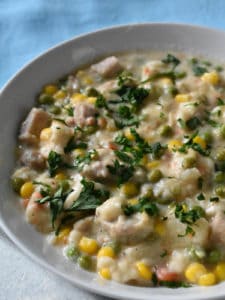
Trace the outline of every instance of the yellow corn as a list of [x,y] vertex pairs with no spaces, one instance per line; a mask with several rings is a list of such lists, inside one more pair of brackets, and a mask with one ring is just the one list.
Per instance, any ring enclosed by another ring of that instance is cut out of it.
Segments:
[[190,100],[190,96],[187,94],[177,94],[175,97],[175,101],[179,103],[186,102],[188,102]]
[[90,76],[84,76],[82,79],[82,84],[86,85],[93,84],[94,81],[93,80]]
[[98,273],[101,277],[107,280],[110,280],[111,278],[111,274],[109,268],[101,268]]
[[217,72],[213,71],[209,73],[204,73],[201,78],[203,81],[208,83],[212,85],[217,85],[219,81],[219,76]]
[[204,139],[199,136],[196,136],[193,140],[193,142],[198,144],[202,147],[201,148],[205,149],[206,147],[206,143]]
[[146,155],[144,155],[140,162],[142,166],[146,166],[148,163],[148,156]]
[[65,180],[66,179],[66,175],[63,173],[59,173],[57,174],[56,174],[54,178],[56,179],[54,180],[62,181],[60,180]]
[[46,141],[50,139],[51,135],[51,128],[45,128],[41,131],[40,136],[40,140],[42,141]]
[[71,229],[72,228],[69,227],[65,228],[61,230],[56,238],[55,243],[58,244],[65,244],[67,241],[68,236],[71,230]]
[[218,263],[215,269],[215,271],[214,271],[216,276],[219,281],[224,281],[225,279],[225,263],[223,262],[219,263]]
[[193,283],[197,283],[200,277],[201,276],[207,274],[207,271],[203,264],[202,264],[195,262],[193,263],[191,263],[187,268],[185,272],[185,276],[187,279],[188,280]]
[[55,85],[46,85],[44,88],[44,93],[50,95],[52,95],[56,93],[58,89],[59,88]]
[[97,241],[93,239],[86,237],[82,237],[79,243],[79,249],[84,252],[90,255],[92,255],[96,254],[99,248]]
[[125,137],[131,141],[134,141],[135,139],[135,138],[132,133],[131,133],[129,128],[126,128],[124,133]]
[[146,166],[148,170],[149,170],[158,166],[159,166],[160,162],[159,160],[154,160],[152,161],[147,163]]
[[101,248],[98,252],[98,257],[102,257],[105,256],[113,258],[115,257],[115,253],[112,247],[109,246],[105,246]]
[[20,196],[23,198],[30,198],[34,190],[34,186],[32,182],[27,182],[23,184],[20,190]]
[[213,285],[216,283],[216,278],[215,274],[214,274],[210,272],[205,274],[204,274],[199,277],[198,281],[198,285],[204,286],[208,286]]
[[75,156],[84,156],[85,154],[85,150],[80,148],[78,148],[73,151],[73,152]]
[[63,99],[66,97],[66,93],[64,91],[60,90],[58,91],[54,94],[54,98],[58,100]]
[[134,199],[129,199],[128,202],[130,205],[134,205],[138,204],[138,199],[136,198],[132,198]]
[[165,235],[165,226],[163,222],[159,221],[157,223],[156,221],[155,228],[155,232],[161,236]]
[[75,104],[75,103],[84,101],[84,100],[88,98],[84,95],[80,93],[74,93],[71,97],[71,102]]
[[122,193],[128,197],[132,197],[138,194],[139,189],[138,189],[137,185],[131,182],[128,182],[124,184],[123,185],[121,189]]
[[168,145],[168,149],[171,151],[172,151],[176,150],[182,146],[182,142],[179,140],[173,140],[169,141]]
[[151,268],[144,263],[140,261],[136,263],[136,267],[140,276],[144,279],[147,280],[151,280],[152,276],[152,273]]
[[158,80],[159,85],[163,87],[171,86],[173,84],[171,79],[166,77],[164,78],[162,78]]
[[97,99],[96,97],[88,97],[87,100],[87,102],[91,104],[95,104]]

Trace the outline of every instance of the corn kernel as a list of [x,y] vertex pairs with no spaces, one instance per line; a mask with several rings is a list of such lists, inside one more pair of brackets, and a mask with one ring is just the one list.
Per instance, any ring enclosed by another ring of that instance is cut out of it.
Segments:
[[204,73],[201,78],[203,81],[208,83],[212,85],[217,85],[219,81],[219,76],[217,72],[213,71],[209,73]]
[[84,76],[82,79],[82,83],[85,85],[93,84],[94,81],[93,80],[90,76]]
[[105,246],[101,248],[98,252],[98,257],[101,257],[105,256],[113,258],[115,257],[114,249],[113,251],[112,247],[108,246]]
[[88,97],[87,100],[87,102],[91,104],[95,104],[97,99],[96,97]]
[[182,142],[179,140],[173,140],[169,141],[168,145],[168,149],[171,151],[172,151],[176,150],[182,146]]
[[215,274],[214,274],[210,272],[205,274],[204,274],[200,276],[198,280],[198,284],[202,286],[207,286],[214,285],[216,282],[216,278]]
[[135,138],[132,133],[131,133],[129,128],[125,129],[125,130],[124,134],[127,139],[131,141],[134,141],[135,139]]
[[60,90],[58,91],[54,94],[54,98],[58,100],[63,99],[66,97],[66,93],[64,91]]
[[171,79],[166,77],[159,79],[158,82],[160,86],[164,87],[171,86],[173,84]]
[[71,102],[75,104],[75,103],[84,101],[84,100],[88,98],[84,95],[79,93],[74,93],[71,97]]
[[97,253],[99,247],[97,241],[93,239],[86,237],[82,237],[79,243],[79,249],[84,252],[90,255],[93,255]]
[[148,170],[149,170],[158,166],[159,166],[160,162],[159,160],[154,160],[152,161],[147,163],[146,166]]
[[150,268],[144,263],[140,261],[141,262],[137,262],[136,265],[136,267],[138,271],[140,276],[144,279],[147,280],[151,280],[152,276],[152,272]]
[[156,223],[155,226],[155,232],[161,236],[165,235],[165,224],[164,226],[163,222],[160,222],[160,221]]
[[71,230],[71,229],[72,228],[69,227],[65,228],[61,230],[56,238],[55,243],[58,244],[65,244],[67,241],[68,236]]
[[55,85],[46,85],[44,88],[44,93],[48,95],[52,95],[56,93],[58,89],[59,88]]
[[41,131],[40,136],[40,140],[42,141],[46,141],[50,139],[51,135],[51,128],[45,128]]
[[188,102],[190,100],[190,96],[187,94],[177,94],[175,97],[175,101],[179,103]]
[[73,151],[73,152],[75,156],[84,156],[85,154],[85,150],[80,148],[78,148]]
[[101,268],[98,273],[101,277],[107,280],[110,280],[111,278],[111,274],[109,268]]
[[141,165],[146,166],[148,163],[148,156],[146,155],[144,155],[140,162]]
[[218,279],[218,280],[223,281],[225,280],[225,264],[223,261],[222,263],[218,263],[215,269],[215,274]]
[[126,195],[128,197],[132,197],[138,194],[139,189],[138,189],[137,185],[131,182],[128,182],[124,184],[123,185],[121,189],[122,193]]
[[200,145],[201,147],[201,148],[205,149],[206,147],[206,143],[204,139],[199,136],[196,136],[193,140],[193,142]]
[[139,204],[138,203],[138,199],[136,198],[132,198],[134,199],[129,199],[128,202],[128,204],[133,205]]
[[63,173],[60,173],[56,174],[54,178],[56,178],[54,179],[58,181],[65,180],[66,179],[66,175]]
[[203,264],[202,264],[195,262],[196,263],[191,263],[187,268],[185,272],[185,276],[187,279],[188,280],[193,283],[197,283],[200,277],[201,276],[207,273],[207,271]]
[[21,187],[20,192],[20,196],[23,198],[30,198],[30,197],[32,194],[34,190],[34,186],[32,182],[28,182],[24,183]]

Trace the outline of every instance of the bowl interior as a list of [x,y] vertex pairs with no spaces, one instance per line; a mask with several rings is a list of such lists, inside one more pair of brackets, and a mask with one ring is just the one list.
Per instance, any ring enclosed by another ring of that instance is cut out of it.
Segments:
[[0,150],[0,186],[1,190],[0,205],[0,217],[3,228],[12,240],[28,255],[37,262],[79,286],[95,292],[101,294],[122,299],[173,299],[204,299],[222,297],[225,293],[225,283],[220,285],[207,288],[194,287],[187,289],[180,288],[175,290],[164,288],[157,288],[153,289],[127,286],[112,282],[104,282],[98,279],[95,275],[79,269],[67,261],[58,250],[46,244],[45,238],[34,230],[32,226],[26,224],[17,200],[10,187],[9,181],[14,165],[14,154],[19,123],[34,104],[35,96],[44,84],[53,81],[83,65],[88,64],[102,56],[117,52],[138,50],[181,51],[187,53],[197,54],[223,61],[225,49],[225,33],[209,29],[186,25],[170,24],[142,24],[117,27],[100,31],[79,37],[55,47],[39,57],[24,68],[4,87],[0,95],[1,106],[0,113],[0,137],[1,141]]

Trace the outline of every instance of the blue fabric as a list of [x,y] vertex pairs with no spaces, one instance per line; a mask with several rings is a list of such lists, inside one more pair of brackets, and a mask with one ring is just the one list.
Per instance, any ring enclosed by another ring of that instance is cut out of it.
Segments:
[[126,0],[0,0],[0,88],[17,71],[25,64],[44,51],[56,44],[71,38],[79,34],[105,27],[118,24],[142,22],[155,22],[166,21],[198,24],[212,27],[225,28],[225,0]]

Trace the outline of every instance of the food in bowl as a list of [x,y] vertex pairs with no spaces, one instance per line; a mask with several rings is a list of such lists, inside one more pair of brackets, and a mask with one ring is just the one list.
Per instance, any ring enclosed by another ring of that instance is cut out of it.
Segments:
[[37,99],[38,105],[31,110],[22,125],[18,136],[17,165],[12,178],[12,186],[19,195],[21,204],[24,208],[26,220],[39,231],[46,234],[50,242],[62,248],[64,254],[74,263],[87,270],[96,271],[102,278],[128,284],[144,286],[154,286],[185,287],[191,284],[212,285],[225,279],[225,200],[225,127],[224,123],[225,105],[224,89],[225,85],[225,74],[222,67],[201,58],[195,58],[180,54],[174,54],[143,52],[135,52],[108,57],[44,87]]

